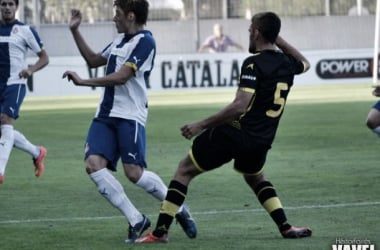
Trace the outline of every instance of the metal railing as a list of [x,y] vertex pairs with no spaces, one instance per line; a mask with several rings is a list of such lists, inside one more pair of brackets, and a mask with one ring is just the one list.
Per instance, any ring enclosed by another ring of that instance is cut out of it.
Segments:
[[[173,20],[208,19],[249,18],[255,13],[261,11],[273,11],[277,13],[281,16],[318,16],[341,15],[360,15],[375,14],[376,4],[374,0],[264,0],[266,1],[258,0],[149,0],[151,3],[150,16],[150,20]],[[71,8],[78,8],[82,10],[83,14],[84,22],[91,23],[112,21],[113,15],[113,0],[20,0],[19,13],[19,19],[27,23],[37,26],[41,24],[60,24],[68,22]]]

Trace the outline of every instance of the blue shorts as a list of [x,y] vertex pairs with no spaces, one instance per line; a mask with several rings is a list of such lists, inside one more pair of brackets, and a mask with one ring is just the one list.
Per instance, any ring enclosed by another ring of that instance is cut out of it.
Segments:
[[373,108],[379,110],[380,112],[380,101],[377,101],[373,106]]
[[121,156],[122,163],[127,164],[135,164],[146,168],[146,163],[145,159],[146,155],[146,140],[145,127],[138,123],[137,121],[111,117],[109,118],[94,118],[90,126],[87,137],[85,148],[85,160],[91,155],[99,155],[103,157],[108,161],[107,168],[115,172],[116,170],[117,162]]
[[5,114],[14,119],[17,119],[19,116],[19,112],[25,96],[26,94],[26,88],[25,84],[14,84],[10,85],[1,85],[0,90],[0,113]]

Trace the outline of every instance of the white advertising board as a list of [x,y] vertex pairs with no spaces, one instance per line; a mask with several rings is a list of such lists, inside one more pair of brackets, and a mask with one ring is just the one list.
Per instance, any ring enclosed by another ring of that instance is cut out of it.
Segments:
[[[246,53],[221,53],[217,54],[197,53],[192,54],[180,54],[156,55],[155,67],[151,75],[148,85],[149,91],[194,90],[237,87],[240,71],[240,67],[244,59],[249,55]],[[311,64],[311,69],[306,73],[295,77],[295,84],[307,85],[339,83],[370,83],[372,79],[373,49],[357,49],[355,50],[335,50],[313,51],[303,51],[304,55],[307,57]],[[103,68],[89,70],[84,60],[80,57],[51,57],[49,66],[33,75],[33,89],[29,92],[28,96],[62,96],[96,94],[99,93],[100,88],[94,89],[87,87],[77,87],[62,78],[62,74],[67,70],[71,70],[76,71],[82,78],[89,78],[91,73],[92,77],[97,76],[101,76],[105,73]],[[28,59],[31,63],[35,58]]]

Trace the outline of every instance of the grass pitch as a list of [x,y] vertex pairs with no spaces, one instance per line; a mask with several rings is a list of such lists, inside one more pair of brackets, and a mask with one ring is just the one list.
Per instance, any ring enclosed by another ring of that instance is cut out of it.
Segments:
[[[166,245],[124,245],[128,223],[114,208],[99,195],[84,170],[83,147],[86,132],[95,111],[97,97],[68,98],[27,99],[15,127],[21,131],[34,143],[46,145],[48,152],[45,174],[39,179],[34,178],[31,158],[23,152],[13,150],[6,172],[5,183],[0,186],[0,249],[199,249],[280,249],[285,250],[330,249],[337,239],[362,239],[380,245],[380,199],[379,138],[365,127],[364,122],[370,108],[376,99],[371,97],[369,85],[342,85],[330,87],[295,87],[291,94],[274,144],[269,154],[265,168],[267,177],[272,181],[286,210],[290,223],[301,226],[310,226],[313,230],[313,236],[307,239],[289,240],[282,239],[273,223],[244,182],[241,176],[231,168],[231,164],[212,172],[201,175],[192,182],[186,200],[198,225],[198,237],[192,241],[186,237],[178,225],[173,224],[169,236],[170,243]],[[150,169],[158,173],[166,183],[170,181],[178,162],[188,150],[191,143],[180,136],[179,127],[187,122],[202,118],[218,110],[234,97],[234,90],[213,92],[152,94],[150,113],[147,129],[147,159]],[[128,195],[139,209],[150,217],[154,226],[161,203],[127,181],[120,169],[115,176],[121,181]]]

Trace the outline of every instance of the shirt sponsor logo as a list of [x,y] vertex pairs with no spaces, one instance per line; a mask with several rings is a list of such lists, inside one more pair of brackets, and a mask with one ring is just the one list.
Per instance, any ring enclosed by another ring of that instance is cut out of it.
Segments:
[[256,77],[255,76],[247,75],[242,75],[241,78],[243,79],[255,81],[256,79]]

